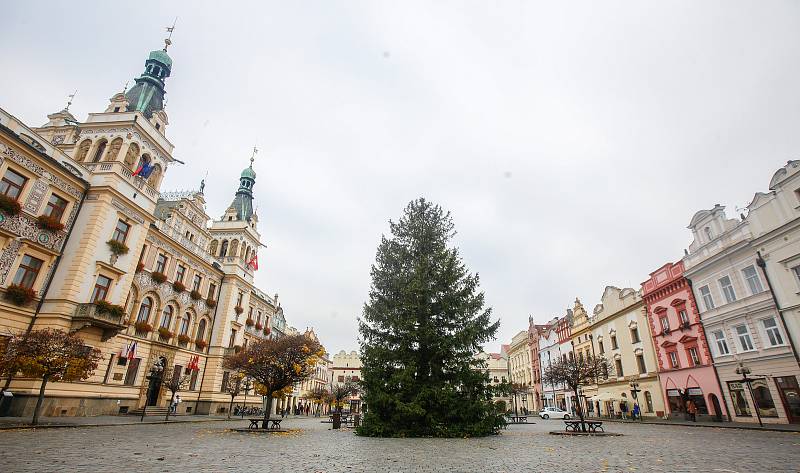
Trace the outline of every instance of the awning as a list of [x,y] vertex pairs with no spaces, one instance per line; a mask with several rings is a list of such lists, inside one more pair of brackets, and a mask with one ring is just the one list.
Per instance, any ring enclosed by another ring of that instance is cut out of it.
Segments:
[[592,396],[590,399],[593,401],[612,401],[616,399],[612,393],[608,392],[603,392],[598,395]]

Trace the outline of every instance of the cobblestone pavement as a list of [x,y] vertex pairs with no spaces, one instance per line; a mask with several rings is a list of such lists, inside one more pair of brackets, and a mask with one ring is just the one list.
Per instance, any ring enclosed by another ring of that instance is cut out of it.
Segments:
[[669,472],[800,472],[800,433],[760,432],[743,430],[653,425],[609,424],[607,430],[625,434],[621,437],[566,437],[549,435],[548,431],[560,428],[561,421],[540,421],[533,425],[514,425],[499,436],[475,439],[374,439],[357,437],[349,430],[331,431],[329,425],[313,419],[287,419],[283,425],[292,430],[284,434],[241,433],[228,430],[234,426],[243,428],[247,422],[218,422],[5,431],[0,432],[0,472],[42,472],[49,471],[94,472],[262,471],[279,472],[490,472],[549,471],[614,472],[646,471]]

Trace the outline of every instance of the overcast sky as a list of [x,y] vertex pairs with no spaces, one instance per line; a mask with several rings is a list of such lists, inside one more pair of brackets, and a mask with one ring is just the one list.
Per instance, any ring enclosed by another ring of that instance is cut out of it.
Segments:
[[379,240],[410,199],[424,196],[451,211],[458,231],[456,242],[469,269],[480,274],[487,301],[502,322],[498,340],[486,347],[493,351],[527,326],[529,314],[541,323],[565,312],[577,295],[591,311],[607,285],[635,288],[663,263],[680,259],[691,238],[686,227],[695,211],[721,203],[735,216],[783,163],[800,155],[800,3],[795,1],[545,2],[235,2],[97,2],[10,2],[2,8],[0,105],[34,127],[46,123],[46,114],[62,109],[71,91],[79,89],[71,109],[79,119],[104,110],[110,97],[142,72],[147,52],[163,47],[164,28],[179,16],[170,52],[175,64],[167,85],[168,138],[176,145],[174,156],[187,163],[169,168],[162,190],[196,189],[207,170],[211,174],[206,188],[209,215],[218,218],[231,201],[254,144],[259,147],[255,193],[260,232],[269,248],[260,252],[256,283],[270,294],[279,292],[289,323],[301,330],[313,326],[330,352],[357,348],[357,319],[369,291],[369,272]]

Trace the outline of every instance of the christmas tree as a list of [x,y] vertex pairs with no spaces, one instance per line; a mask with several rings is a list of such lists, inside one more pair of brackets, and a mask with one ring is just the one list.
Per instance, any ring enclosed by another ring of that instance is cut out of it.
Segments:
[[503,422],[492,403],[487,373],[474,356],[485,342],[492,340],[499,326],[499,321],[491,322],[491,308],[484,309],[484,295],[479,290],[479,277],[468,272],[456,248],[447,246],[455,234],[452,218],[439,207],[421,198],[410,203],[398,223],[390,222],[391,235],[382,237],[371,272],[372,284],[359,326],[361,344],[363,400],[368,409],[357,432],[361,435],[388,437],[432,436],[439,437],[479,436],[496,433]]

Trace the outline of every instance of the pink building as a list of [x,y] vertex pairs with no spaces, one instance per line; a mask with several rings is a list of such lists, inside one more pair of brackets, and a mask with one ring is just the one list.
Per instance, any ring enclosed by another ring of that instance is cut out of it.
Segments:
[[703,328],[689,281],[683,276],[684,270],[683,261],[666,264],[651,274],[649,279],[643,283],[643,296],[647,310],[648,319],[657,357],[659,378],[670,417],[684,418],[686,414],[686,403],[691,399],[698,408],[698,419],[729,420],[728,414]]

